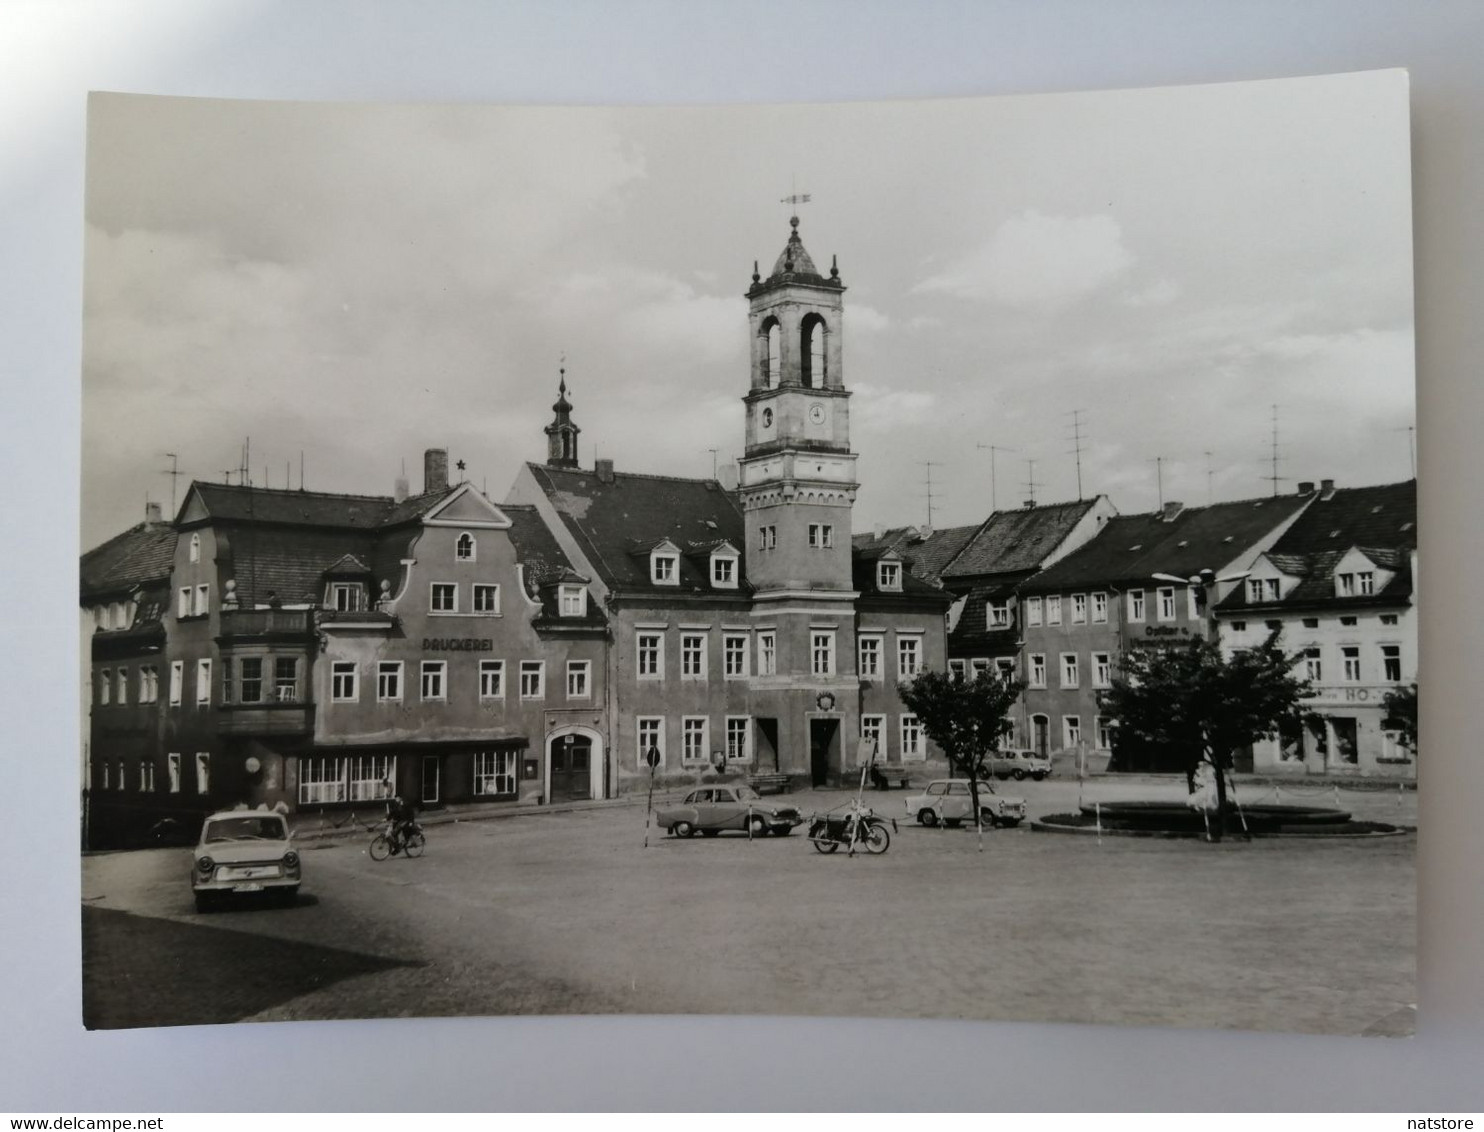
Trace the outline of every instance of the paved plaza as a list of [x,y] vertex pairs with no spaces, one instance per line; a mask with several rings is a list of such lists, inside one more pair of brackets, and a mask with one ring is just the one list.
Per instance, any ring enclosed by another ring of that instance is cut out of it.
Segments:
[[[89,1024],[104,1027],[265,1019],[540,1013],[737,1013],[969,1018],[1389,1034],[1410,1032],[1415,994],[1415,834],[1380,839],[1191,841],[1059,835],[1014,829],[976,832],[922,829],[906,821],[900,790],[866,797],[901,826],[884,856],[819,856],[803,836],[676,840],[653,830],[646,849],[643,805],[431,824],[424,858],[374,863],[360,834],[304,840],[305,886],[295,909],[241,908],[205,917],[194,913],[187,881],[189,853],[178,849],[96,855],[83,860],[85,994]],[[1415,792],[1341,791],[1339,801],[1359,818],[1415,825]],[[1032,817],[1076,807],[1078,783],[1053,780],[1000,785],[1028,799]],[[1104,781],[1087,786],[1085,799],[1174,798],[1184,793],[1176,781]],[[792,797],[806,813],[842,802],[845,793],[803,792]],[[1281,794],[1283,801],[1332,804],[1311,785]],[[1271,788],[1243,786],[1251,801],[1274,800]]]

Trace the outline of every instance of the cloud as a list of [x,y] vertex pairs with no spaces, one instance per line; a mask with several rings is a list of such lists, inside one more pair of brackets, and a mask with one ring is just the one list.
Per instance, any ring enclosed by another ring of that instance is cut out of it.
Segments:
[[988,241],[941,272],[917,283],[914,292],[942,293],[968,299],[989,300],[1017,307],[1058,307],[1098,290],[1124,275],[1136,260],[1123,244],[1121,225],[1108,215],[1057,217],[1030,210],[1006,220]]
[[1126,306],[1137,307],[1165,306],[1172,302],[1182,294],[1182,288],[1171,280],[1163,278],[1140,290],[1128,292],[1123,296],[1122,301]]
[[855,385],[852,407],[852,423],[867,431],[885,430],[930,421],[936,411],[938,399],[934,393],[920,390],[895,390],[864,384]]
[[891,321],[887,316],[875,308],[859,304],[852,304],[847,309],[846,316],[847,324],[851,330],[869,333],[881,332],[890,327]]

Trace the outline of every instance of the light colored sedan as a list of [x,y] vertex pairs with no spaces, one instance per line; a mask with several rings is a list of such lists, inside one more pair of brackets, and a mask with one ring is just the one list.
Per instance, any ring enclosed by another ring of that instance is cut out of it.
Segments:
[[765,800],[749,785],[719,785],[693,789],[681,802],[656,810],[656,823],[677,837],[688,838],[698,832],[711,838],[724,830],[749,831],[755,836],[771,833],[777,836],[785,836],[804,819],[796,807]]
[[[923,793],[908,797],[905,802],[908,819],[915,818],[919,824],[931,827],[940,824],[953,828],[966,821],[973,823],[973,800],[969,779],[944,779],[931,782]],[[994,826],[1016,826],[1026,817],[1027,810],[1024,798],[1000,797],[989,783],[981,781],[978,785],[978,797],[982,822]]]
[[266,894],[292,905],[301,883],[301,863],[284,815],[268,811],[233,810],[220,812],[207,817],[193,855],[191,883],[198,911],[207,911],[216,900],[234,894]]
[[987,770],[999,779],[1012,778],[1018,781],[1030,777],[1038,781],[1048,777],[1053,769],[1049,757],[1031,749],[1012,749],[990,753],[985,760]]

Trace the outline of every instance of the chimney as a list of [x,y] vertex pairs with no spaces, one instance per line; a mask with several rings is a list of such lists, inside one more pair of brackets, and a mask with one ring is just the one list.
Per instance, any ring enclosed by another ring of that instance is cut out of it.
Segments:
[[1297,494],[1306,495],[1313,492],[1315,485],[1313,481],[1300,481],[1297,485]]
[[425,451],[425,470],[424,493],[445,491],[448,487],[448,454],[445,448],[430,448]]
[[1177,501],[1169,501],[1164,504],[1161,514],[1161,520],[1164,522],[1173,522],[1183,510],[1184,506],[1183,502]]
[[147,525],[156,525],[162,523],[162,508],[160,502],[150,501],[146,501],[146,510],[145,521]]
[[1033,499],[1024,500],[1023,506],[1027,509],[1033,509],[1036,505],[1036,501]]
[[1335,489],[1335,481],[1332,479],[1321,479],[1320,484],[1321,498],[1327,500],[1333,496]]
[[600,483],[610,484],[614,482],[614,461],[610,458],[595,460],[595,474]]

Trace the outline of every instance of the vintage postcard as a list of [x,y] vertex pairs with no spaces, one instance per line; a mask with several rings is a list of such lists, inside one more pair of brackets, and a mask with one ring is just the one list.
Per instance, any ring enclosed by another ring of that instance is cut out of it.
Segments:
[[1185,88],[902,103],[641,109],[241,102],[95,94],[89,108],[83,392],[81,848],[85,1022],[94,1028],[388,1016],[635,1013],[937,1017],[1404,1035],[1416,1027],[1417,525],[1408,77],[1388,72]]

